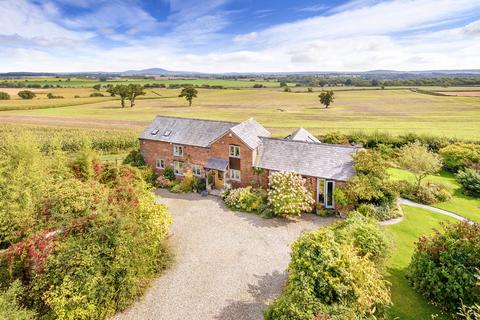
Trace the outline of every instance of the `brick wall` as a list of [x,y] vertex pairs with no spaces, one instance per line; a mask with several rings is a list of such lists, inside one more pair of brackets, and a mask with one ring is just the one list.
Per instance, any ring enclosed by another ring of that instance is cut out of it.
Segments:
[[[156,168],[156,159],[164,159],[166,166],[173,167],[173,160],[184,161],[184,170],[189,170],[192,164],[200,165],[203,176],[205,173],[204,167],[211,156],[229,161],[229,145],[235,145],[240,146],[240,161],[241,185],[249,185],[254,179],[252,150],[247,147],[235,134],[227,133],[215,142],[208,148],[183,145],[183,157],[177,157],[173,156],[173,144],[169,142],[146,140],[140,140],[140,145],[141,151],[146,163],[150,165],[158,175],[164,171]],[[228,181],[228,172],[227,179]]]

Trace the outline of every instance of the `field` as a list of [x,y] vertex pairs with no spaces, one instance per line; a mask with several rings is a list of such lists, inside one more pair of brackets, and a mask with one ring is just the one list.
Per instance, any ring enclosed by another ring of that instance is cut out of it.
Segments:
[[[253,117],[270,129],[275,136],[286,135],[298,127],[303,127],[316,135],[337,130],[345,132],[360,131],[370,132],[377,131],[385,131],[394,134],[404,134],[408,132],[480,140],[480,98],[469,96],[438,96],[413,92],[406,88],[396,88],[383,90],[372,88],[335,88],[335,101],[329,109],[323,108],[318,101],[318,92],[321,88],[315,88],[314,92],[307,92],[306,88],[292,88],[292,92],[285,92],[280,88],[254,89],[250,88],[220,89],[199,89],[198,97],[190,108],[184,99],[177,97],[181,89],[159,89],[147,90],[147,95],[138,98],[136,107],[121,109],[117,98],[108,96],[104,91],[105,97],[88,97],[94,90],[86,87],[70,88],[41,89],[34,100],[22,100],[12,94],[12,100],[0,100],[0,122],[43,124],[57,126],[104,127],[131,128],[139,131],[156,115],[166,115],[237,121]],[[50,92],[65,99],[47,99],[46,94]],[[463,91],[467,88],[448,88],[448,90]],[[432,87],[426,89],[433,91],[441,89]],[[252,82],[246,81],[250,86]]]
[[119,84],[139,84],[143,85],[148,84],[166,84],[164,85],[177,84],[206,85],[215,86],[222,86],[230,88],[240,88],[251,87],[255,84],[261,84],[267,87],[279,87],[280,83],[276,80],[234,80],[212,79],[168,79],[124,79],[101,81],[95,79],[73,78],[31,78],[27,79],[16,79],[1,81],[0,82],[8,82],[21,83],[27,85],[48,85],[77,88],[78,87],[86,87],[90,88],[96,84],[106,85],[110,84],[114,85]]

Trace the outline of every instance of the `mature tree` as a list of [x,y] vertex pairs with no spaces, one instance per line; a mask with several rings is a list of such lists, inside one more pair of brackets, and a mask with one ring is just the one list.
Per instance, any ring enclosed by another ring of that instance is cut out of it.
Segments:
[[93,89],[97,90],[98,92],[101,88],[101,84],[95,84],[93,87]]
[[143,86],[142,86],[138,84],[129,84],[128,87],[128,94],[127,98],[130,102],[130,107],[132,107],[135,105],[135,101],[136,97],[141,95],[145,95],[146,93],[144,90]]
[[441,169],[442,165],[442,161],[440,156],[428,150],[425,146],[418,143],[414,143],[403,147],[401,149],[398,156],[398,164],[404,169],[409,171],[415,175],[417,186],[420,186],[422,180],[428,175],[436,173]]
[[107,91],[111,93],[112,96],[118,95],[119,96],[121,100],[121,105],[123,109],[125,106],[125,98],[126,100],[129,94],[129,89],[127,85],[116,85],[116,86],[108,90]]
[[283,81],[280,82],[280,87],[286,87],[287,85],[287,83]]
[[330,104],[334,102],[334,94],[333,90],[326,90],[328,91],[322,90],[319,96],[320,102],[326,107],[324,108],[328,108]]
[[192,86],[188,86],[183,88],[179,96],[180,97],[185,97],[185,99],[189,102],[189,106],[193,105],[192,104],[192,100],[197,97],[198,91],[194,88]]

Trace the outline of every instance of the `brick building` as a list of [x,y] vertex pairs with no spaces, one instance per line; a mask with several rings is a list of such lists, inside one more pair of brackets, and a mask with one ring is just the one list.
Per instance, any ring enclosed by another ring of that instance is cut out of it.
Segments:
[[270,132],[252,118],[241,123],[161,116],[157,116],[140,136],[140,145],[142,154],[146,162],[160,175],[166,167],[172,167],[179,180],[188,170],[196,177],[207,178],[207,190],[222,189],[227,182],[242,185],[258,184],[267,188],[269,172],[280,171],[290,171],[300,174],[306,178],[308,187],[317,201],[328,207],[334,207],[333,192],[336,184],[343,183],[354,175],[352,155],[357,151],[356,147],[325,144],[321,143],[305,129],[300,128],[284,139],[271,138]]

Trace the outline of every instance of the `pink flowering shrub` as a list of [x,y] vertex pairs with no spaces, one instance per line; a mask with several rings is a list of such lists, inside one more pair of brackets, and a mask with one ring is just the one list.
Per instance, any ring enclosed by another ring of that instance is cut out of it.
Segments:
[[299,215],[303,212],[310,212],[315,201],[312,196],[311,192],[308,191],[305,185],[306,181],[300,175],[290,172],[277,172],[270,175],[269,180],[268,203],[270,207],[276,215]]

